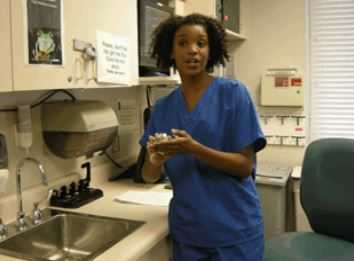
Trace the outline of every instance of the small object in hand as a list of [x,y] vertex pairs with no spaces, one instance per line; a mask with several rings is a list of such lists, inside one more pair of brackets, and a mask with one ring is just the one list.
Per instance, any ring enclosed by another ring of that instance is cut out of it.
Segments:
[[168,140],[172,138],[171,136],[165,133],[155,133],[155,135],[154,135],[156,139],[157,144],[159,142],[160,142]]
[[[173,138],[172,137],[172,136],[169,135],[165,133],[155,133],[154,137],[156,138],[156,143],[161,143],[159,142],[167,141]],[[165,153],[160,151],[156,152],[163,156],[165,156]]]

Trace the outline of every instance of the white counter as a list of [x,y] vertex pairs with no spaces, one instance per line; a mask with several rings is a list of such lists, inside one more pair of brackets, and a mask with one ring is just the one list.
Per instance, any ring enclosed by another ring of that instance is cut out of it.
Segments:
[[[98,186],[91,186],[102,189],[104,193],[104,197],[94,201],[84,206],[77,209],[66,209],[64,210],[103,216],[108,217],[130,219],[140,221],[145,221],[146,223],[140,227],[131,234],[116,244],[94,259],[96,261],[121,261],[150,260],[145,256],[149,256],[149,252],[158,244],[165,240],[168,234],[167,207],[128,204],[124,203],[120,203],[113,201],[114,197],[129,190],[140,190],[145,189],[160,190],[164,190],[163,185],[155,185],[137,184],[130,180],[111,182],[102,182],[102,179]],[[0,260],[7,261],[17,261],[21,259],[0,255]],[[163,255],[168,261],[168,253],[167,244],[163,243],[163,247],[165,247]],[[164,259],[159,258],[158,261],[164,261]]]

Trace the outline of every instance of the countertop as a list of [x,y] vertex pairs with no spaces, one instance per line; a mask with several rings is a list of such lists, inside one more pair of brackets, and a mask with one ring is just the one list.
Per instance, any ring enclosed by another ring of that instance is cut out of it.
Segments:
[[[99,187],[104,193],[104,197],[90,203],[77,209],[64,209],[70,211],[98,215],[108,217],[129,219],[147,222],[131,234],[116,244],[94,259],[96,261],[133,261],[138,259],[145,254],[168,235],[167,207],[143,205],[138,205],[115,202],[114,197],[129,190],[138,190],[136,191],[149,190],[160,191],[164,189],[162,184],[157,185],[139,184],[135,183],[131,180],[119,180],[121,181],[107,182],[109,181],[99,182]],[[21,259],[0,255],[0,260],[7,261],[17,261]],[[92,187],[97,187],[93,185]]]

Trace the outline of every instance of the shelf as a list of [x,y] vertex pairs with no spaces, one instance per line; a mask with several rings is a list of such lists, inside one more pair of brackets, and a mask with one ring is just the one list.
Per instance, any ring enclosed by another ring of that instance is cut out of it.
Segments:
[[246,40],[246,38],[244,36],[234,32],[228,29],[226,29],[226,33],[227,37],[226,35],[227,40],[231,41]]
[[149,77],[139,77],[139,85],[175,85],[179,83],[179,80],[175,78],[177,77],[163,76],[153,76]]

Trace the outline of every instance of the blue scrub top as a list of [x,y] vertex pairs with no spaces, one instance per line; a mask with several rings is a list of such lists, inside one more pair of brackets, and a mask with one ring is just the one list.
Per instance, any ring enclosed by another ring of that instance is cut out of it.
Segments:
[[[170,204],[169,213],[170,231],[174,239],[183,243],[197,246],[212,247],[232,245],[254,239],[263,235],[263,226],[260,205],[255,186],[254,180],[250,176],[242,179],[213,168],[189,155],[182,154],[174,156],[165,163],[165,170],[173,186],[173,197]],[[181,89],[178,88],[165,97],[159,100],[155,105],[146,130],[140,141],[141,145],[145,146],[149,136],[157,132],[171,133],[172,128],[185,130],[197,141],[211,148],[226,152],[237,152],[252,144],[256,152],[262,149],[266,144],[253,103],[247,89],[241,82],[222,78],[215,78],[204,93],[195,108],[189,113]]]

